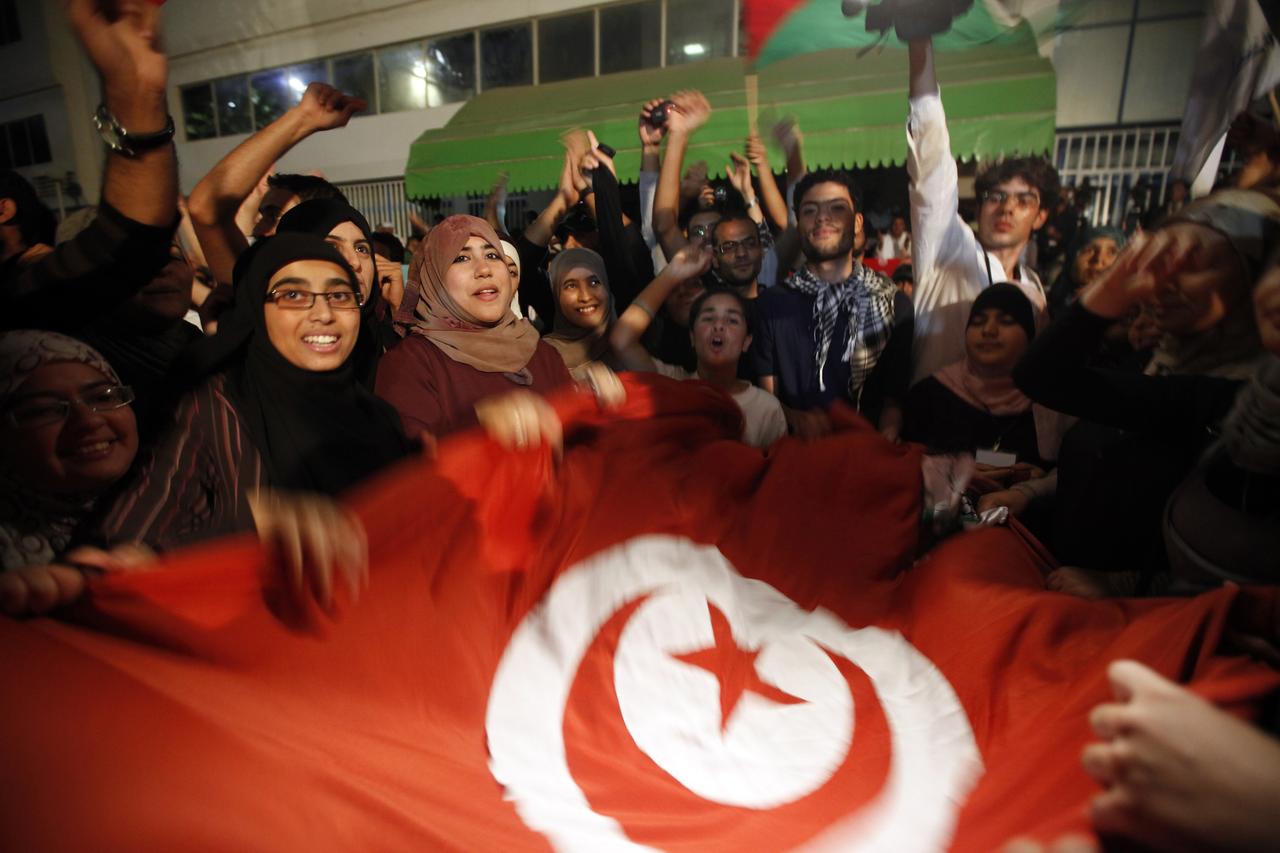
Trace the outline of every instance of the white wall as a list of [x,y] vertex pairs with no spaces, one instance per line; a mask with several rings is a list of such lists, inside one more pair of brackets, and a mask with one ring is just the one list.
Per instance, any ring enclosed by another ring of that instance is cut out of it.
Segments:
[[[333,183],[403,176],[410,145],[423,131],[443,126],[462,105],[454,104],[421,111],[410,111],[355,118],[343,130],[313,135],[294,149],[277,164],[279,171],[304,173],[319,170]],[[183,192],[188,192],[227,153],[245,139],[245,134],[184,143],[179,146],[180,180]]]

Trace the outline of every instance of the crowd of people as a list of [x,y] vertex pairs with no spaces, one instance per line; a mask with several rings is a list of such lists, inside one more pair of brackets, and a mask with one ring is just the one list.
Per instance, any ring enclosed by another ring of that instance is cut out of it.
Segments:
[[[1035,533],[1061,565],[1045,578],[1048,589],[1091,598],[1193,592],[1226,582],[1274,584],[1280,577],[1280,152],[1274,133],[1233,186],[1192,202],[1182,191],[1148,227],[1074,230],[1054,271],[1029,261],[1063,191],[1053,166],[1041,157],[1006,157],[978,171],[976,225],[960,216],[960,184],[928,39],[910,44],[905,135],[910,211],[890,213],[884,234],[873,238],[851,173],[805,167],[801,129],[787,122],[774,129],[788,168],[775,176],[760,137],[750,133],[720,182],[684,154],[713,109],[701,92],[658,93],[638,111],[639,175],[617,175],[611,148],[586,130],[569,141],[554,198],[517,229],[490,203],[486,217],[448,216],[399,237],[376,229],[322,176],[272,173],[280,157],[313,133],[339,132],[366,104],[319,82],[309,85],[299,104],[243,142],[182,198],[169,135],[110,150],[95,215],[60,225],[16,172],[0,174],[0,564],[0,608],[9,615],[43,614],[77,599],[90,575],[145,566],[160,553],[227,534],[254,531],[273,550],[295,594],[330,605],[338,583],[356,593],[367,582],[362,529],[335,499],[359,482],[456,431],[478,426],[509,448],[561,444],[561,425],[546,396],[572,388],[614,406],[625,370],[706,383],[734,399],[743,414],[741,441],[764,452],[786,435],[815,440],[833,430],[832,406],[852,407],[889,441],[922,443],[928,453],[972,457],[977,467],[956,512],[981,522],[1009,515]],[[71,23],[102,78],[105,110],[124,128],[150,130],[167,125],[167,60],[158,46],[155,10],[109,21],[93,0],[74,0]],[[1086,765],[1105,784],[1115,784],[1117,758],[1098,751]],[[638,182],[638,205],[624,204],[619,182]]]

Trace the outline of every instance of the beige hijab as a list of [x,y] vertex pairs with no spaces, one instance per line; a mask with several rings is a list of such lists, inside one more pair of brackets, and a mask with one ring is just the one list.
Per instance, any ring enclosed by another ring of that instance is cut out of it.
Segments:
[[[596,252],[583,248],[569,248],[560,252],[550,265],[549,274],[556,310],[552,333],[543,339],[559,352],[571,374],[578,380],[589,365],[606,357],[609,351],[608,332],[617,318],[603,258]],[[570,272],[578,268],[585,268],[596,274],[604,285],[609,298],[605,321],[590,330],[574,324],[560,310],[560,294],[564,283]]]
[[452,359],[483,372],[504,373],[516,384],[530,384],[531,378],[526,368],[536,349],[540,337],[532,325],[509,311],[497,324],[483,324],[459,306],[445,288],[445,275],[454,259],[471,236],[481,237],[502,255],[501,240],[484,220],[471,216],[455,214],[432,229],[426,240],[422,241],[411,262],[403,300],[393,319],[401,334],[411,333],[424,337]]

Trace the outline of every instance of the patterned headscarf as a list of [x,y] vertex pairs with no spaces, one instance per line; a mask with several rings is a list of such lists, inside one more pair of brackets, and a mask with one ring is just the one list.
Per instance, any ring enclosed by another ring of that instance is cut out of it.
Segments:
[[[6,570],[48,564],[68,548],[74,528],[92,507],[95,496],[66,496],[43,492],[33,484],[21,482],[8,469],[0,469],[0,567]],[[0,334],[0,411],[6,410],[11,399],[23,386],[34,371],[47,364],[70,362],[84,364],[98,371],[115,383],[120,383],[118,375],[97,351],[78,340],[48,331],[19,330]]]
[[485,325],[469,314],[448,294],[444,278],[454,259],[472,236],[480,237],[501,253],[500,238],[485,221],[474,216],[454,215],[434,227],[413,256],[403,299],[394,319],[395,325],[406,332],[424,337],[450,358],[483,372],[502,373],[517,384],[529,385],[532,379],[526,368],[539,343],[539,333],[531,324],[509,312],[495,324]]
[[888,279],[860,263],[856,263],[853,274],[844,281],[831,284],[820,280],[805,266],[788,280],[786,286],[814,298],[813,311],[816,367],[820,390],[826,390],[823,376],[837,319],[841,311],[849,316],[847,334],[841,348],[841,360],[850,364],[851,372],[848,393],[856,401],[862,387],[888,343],[894,318],[894,301],[895,287]]

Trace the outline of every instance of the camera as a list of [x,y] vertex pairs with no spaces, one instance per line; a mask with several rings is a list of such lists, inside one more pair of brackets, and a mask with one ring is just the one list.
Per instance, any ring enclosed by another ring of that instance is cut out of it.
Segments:
[[724,205],[728,197],[728,193],[725,187],[721,186],[716,186],[714,189],[714,197],[716,206],[720,207]]
[[656,128],[666,127],[669,111],[675,104],[669,100],[664,100],[650,111],[648,121],[650,125]]

